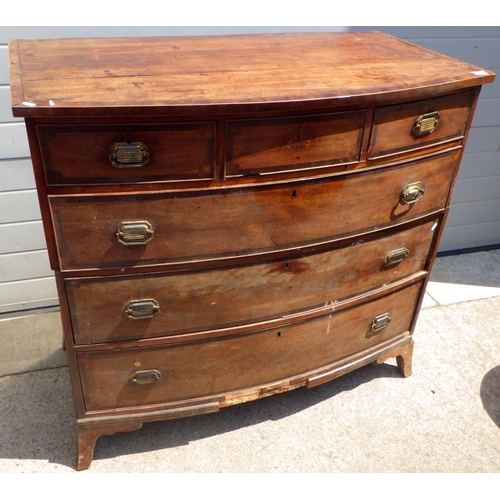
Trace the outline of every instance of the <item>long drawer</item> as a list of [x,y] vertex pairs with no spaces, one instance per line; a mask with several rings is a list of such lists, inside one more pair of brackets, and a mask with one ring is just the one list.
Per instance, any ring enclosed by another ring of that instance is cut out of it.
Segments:
[[75,344],[87,344],[154,337],[225,328],[242,324],[259,322],[305,311],[367,291],[411,275],[424,269],[437,223],[436,218],[425,223],[400,232],[357,242],[353,245],[293,258],[283,259],[243,266],[193,271],[115,277],[75,278],[65,280]]
[[49,196],[60,262],[62,270],[98,268],[129,267],[150,264],[216,259],[230,256],[259,254],[320,243],[365,231],[386,227],[396,222],[409,220],[445,207],[459,152],[452,150],[442,154],[393,167],[341,176],[334,179],[295,184],[253,187],[237,189],[179,192],[164,192],[152,194],[92,196]]
[[81,378],[86,410],[91,411],[164,403],[228,393],[254,387],[262,386],[301,375],[377,345],[409,330],[421,283],[417,283],[409,287],[374,301],[334,314],[280,328],[240,336],[173,346],[153,348],[140,348],[79,353],[77,359]]

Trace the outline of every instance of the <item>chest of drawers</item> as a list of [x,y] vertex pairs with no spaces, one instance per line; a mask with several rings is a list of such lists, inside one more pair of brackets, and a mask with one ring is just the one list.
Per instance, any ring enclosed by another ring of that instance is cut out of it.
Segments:
[[78,453],[77,469],[89,468],[98,436],[137,429],[145,422],[194,415],[301,387],[313,387],[364,365],[395,357],[403,376],[411,375],[412,334],[449,205],[451,193],[481,85],[493,81],[495,74],[377,32],[170,38],[11,41],[9,45],[13,114],[25,117],[51,265],[55,271],[77,416]]

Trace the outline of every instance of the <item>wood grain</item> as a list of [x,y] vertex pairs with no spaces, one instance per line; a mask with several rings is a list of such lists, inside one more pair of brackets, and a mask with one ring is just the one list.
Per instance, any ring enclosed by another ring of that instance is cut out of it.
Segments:
[[[201,37],[172,37],[122,38],[58,40],[20,40],[9,43],[13,111],[16,116],[93,115],[114,113],[159,114],[167,107],[178,111],[203,113],[259,105],[289,106],[298,103],[304,108],[346,103],[357,104],[397,97],[409,99],[423,97],[431,86],[445,92],[493,81],[493,73],[472,74],[480,68],[444,56],[379,32],[354,33],[269,34]],[[22,102],[30,102],[36,106],[25,106]],[[41,67],[45,77],[39,78]]]
[[[437,221],[433,219],[421,225],[382,237],[369,239],[328,251],[317,252],[304,256],[248,265],[190,272],[112,277],[67,279],[66,286],[76,344],[111,342],[201,331],[259,322],[316,308],[356,295],[360,290],[369,291],[424,270]],[[160,313],[153,318],[139,320],[128,317],[125,310],[130,301],[154,298],[160,306]],[[406,247],[410,254],[398,265],[385,265],[385,259],[389,252]]]
[[[396,357],[402,376],[411,375],[412,335],[448,210],[451,195],[481,84],[493,81],[493,73],[377,32],[359,33],[312,33],[173,38],[135,38],[13,41],[9,43],[13,113],[25,118],[51,267],[56,271],[66,349],[78,419],[78,469],[89,468],[96,439],[101,435],[139,428],[143,422],[198,414],[303,386],[312,387],[375,361]],[[107,160],[112,143],[129,141],[150,146],[151,162],[137,170],[115,169]],[[416,118],[434,108],[441,116],[438,127],[427,136],[410,137]],[[147,243],[123,246],[116,233],[119,227],[147,229]],[[401,195],[407,186],[421,182],[422,199],[407,205]],[[410,251],[399,265],[383,264],[390,250]],[[144,301],[156,315],[139,319],[141,308],[131,301]]]
[[[378,108],[375,112],[374,123],[368,155],[370,160],[378,157],[388,156],[429,146],[433,144],[441,144],[463,138],[470,115],[472,106],[476,98],[476,92],[474,91],[444,97],[424,100],[409,104],[397,105]],[[440,117],[439,123],[434,131],[420,137],[413,135],[413,127],[419,116],[434,110],[439,113]]]
[[[81,353],[77,355],[81,374],[87,410],[98,410],[155,404],[171,401],[182,401],[230,392],[261,385],[267,385],[274,381],[282,381],[318,368],[355,353],[365,350],[408,330],[421,284],[417,283],[401,291],[388,295],[381,299],[334,314],[290,326],[252,334],[179,346],[150,349],[126,349],[110,352]],[[133,383],[130,379],[135,371],[157,369],[163,375],[158,382],[141,386]],[[376,333],[371,330],[371,322],[374,317],[387,312],[391,314],[392,320],[386,328]]]
[[[272,252],[330,241],[361,231],[388,226],[396,221],[408,220],[445,207],[459,151],[451,151],[428,159],[409,162],[397,167],[353,174],[336,178],[332,181],[319,181],[293,185],[201,192],[170,192],[148,195],[49,197],[54,220],[61,268],[67,270],[195,261]],[[152,224],[156,235],[148,244],[127,247],[119,243],[115,234],[120,221],[145,220]],[[400,204],[400,193],[406,184],[422,180],[426,191],[422,199],[412,206]]]
[[[214,174],[214,152],[215,122],[187,123],[174,124],[168,123],[146,124],[80,125],[41,125],[37,127],[48,185],[127,183],[148,182],[160,180],[193,179],[211,179]],[[128,143],[126,141],[144,143],[151,158],[143,167],[129,168],[117,168],[111,164],[109,157],[112,146],[117,143]]]
[[237,120],[228,122],[226,154],[226,172],[227,176],[298,170],[359,161],[363,134],[365,129],[366,111],[297,117],[254,120]]

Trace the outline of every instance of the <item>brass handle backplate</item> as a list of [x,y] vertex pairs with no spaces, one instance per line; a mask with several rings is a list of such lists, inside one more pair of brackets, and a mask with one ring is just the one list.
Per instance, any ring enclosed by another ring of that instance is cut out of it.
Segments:
[[147,146],[141,142],[125,142],[123,143],[115,143],[111,148],[109,156],[109,159],[112,165],[117,168],[139,168],[144,166],[149,162],[150,156]]
[[143,385],[152,384],[158,382],[162,377],[161,373],[157,370],[146,370],[142,371],[136,371],[131,375],[130,380],[135,384],[139,385]]
[[155,299],[144,299],[138,300],[130,301],[127,305],[125,309],[125,313],[129,318],[134,319],[150,319],[156,316],[160,311],[160,307],[158,303]]
[[392,319],[390,314],[389,313],[385,313],[383,314],[378,316],[373,319],[371,323],[371,329],[373,332],[377,332],[387,327],[391,320]]
[[423,114],[418,117],[413,127],[412,132],[414,136],[419,137],[427,135],[433,132],[436,128],[440,120],[440,114],[436,111]]
[[425,190],[422,182],[420,181],[408,184],[404,187],[401,193],[400,198],[402,204],[410,205],[420,200],[424,194]]
[[404,260],[408,255],[409,254],[409,250],[405,247],[390,251],[387,255],[385,259],[385,264],[387,267],[392,266],[398,264]]
[[124,245],[143,245],[152,240],[154,233],[152,226],[148,221],[125,221],[120,223],[119,224],[116,233],[117,238],[120,243]]

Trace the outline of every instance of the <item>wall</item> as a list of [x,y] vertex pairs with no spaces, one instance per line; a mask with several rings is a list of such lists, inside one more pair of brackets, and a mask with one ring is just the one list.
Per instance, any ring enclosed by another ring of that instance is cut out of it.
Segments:
[[439,248],[440,252],[494,245],[500,244],[500,27],[402,27],[400,28],[376,28],[428,48],[491,70],[497,74],[495,82],[483,87],[481,93],[453,195],[451,209]]

